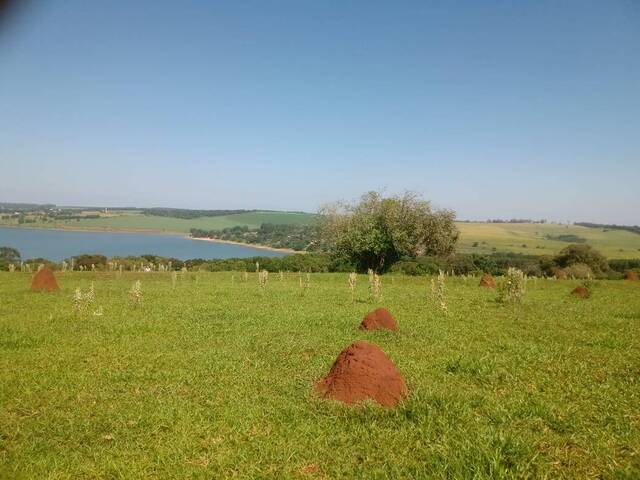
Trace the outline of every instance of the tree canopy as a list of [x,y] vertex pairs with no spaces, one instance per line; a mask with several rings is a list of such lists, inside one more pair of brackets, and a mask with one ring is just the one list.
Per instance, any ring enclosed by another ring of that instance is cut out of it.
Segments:
[[588,266],[594,273],[599,274],[609,270],[609,266],[606,258],[601,253],[594,249],[590,245],[582,244],[577,244],[573,245],[570,245],[560,251],[554,260],[557,266],[564,268],[577,264],[583,264]]
[[337,203],[329,205],[321,209],[319,218],[322,246],[334,256],[351,262],[361,271],[371,268],[377,271],[383,271],[402,258],[426,255],[448,255],[453,253],[458,236],[458,232],[454,222],[456,214],[450,210],[436,210],[432,208],[430,202],[422,200],[418,195],[408,192],[400,196],[383,197],[379,192],[368,192],[355,204]]

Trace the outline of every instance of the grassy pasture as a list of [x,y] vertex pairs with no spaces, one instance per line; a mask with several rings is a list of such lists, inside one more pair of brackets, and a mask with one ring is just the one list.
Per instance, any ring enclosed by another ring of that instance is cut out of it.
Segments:
[[[547,239],[546,236],[555,237],[562,235],[575,235],[586,240],[586,243],[592,246],[609,258],[640,258],[640,235],[631,232],[619,230],[605,230],[572,225],[568,226],[548,224],[514,224],[482,223],[458,223],[457,226],[460,231],[460,239],[458,250],[467,253],[490,253],[495,249],[501,252],[513,252],[534,255],[553,255],[571,243]],[[476,241],[478,246],[472,247]]]
[[117,212],[98,218],[89,218],[77,220],[59,220],[55,222],[45,222],[39,221],[25,226],[43,228],[93,229],[98,230],[131,230],[185,233],[189,232],[191,228],[197,228],[205,230],[216,230],[230,227],[246,225],[250,228],[258,228],[263,223],[290,224],[307,224],[312,221],[313,215],[304,213],[274,212],[253,212],[213,217],[201,217],[190,219],[145,215],[140,213],[124,212]]
[[[313,274],[308,292],[301,296],[297,274],[287,274],[282,282],[273,274],[263,292],[254,273],[245,284],[238,273],[181,273],[174,291],[169,274],[58,273],[61,292],[43,295],[28,291],[29,274],[0,272],[0,479],[126,478],[640,478],[640,283],[597,281],[592,297],[582,301],[568,295],[576,282],[531,280],[522,307],[514,308],[495,303],[495,292],[477,288],[477,279],[447,279],[448,315],[444,316],[428,295],[428,278],[383,276],[383,304],[396,314],[400,325],[399,333],[362,332],[356,328],[361,317],[375,305],[367,299],[366,277],[359,276],[355,303],[351,304],[346,275]],[[358,338],[376,343],[392,358],[407,380],[411,396],[394,411],[371,405],[350,408],[318,398],[311,392],[315,380],[327,373],[338,352]],[[74,315],[71,308],[74,288],[88,288],[92,280],[103,315]],[[135,279],[142,280],[143,306],[132,307],[128,293]]]

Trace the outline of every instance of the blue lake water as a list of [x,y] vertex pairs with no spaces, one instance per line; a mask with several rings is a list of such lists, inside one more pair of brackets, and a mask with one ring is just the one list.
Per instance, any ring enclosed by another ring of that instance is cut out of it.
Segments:
[[196,258],[212,259],[217,258],[243,258],[257,256],[283,256],[283,253],[243,246],[194,240],[177,235],[142,234],[138,233],[83,232],[36,229],[0,228],[0,246],[8,246],[17,249],[23,259],[40,257],[56,261],[80,254],[100,254],[108,257],[119,256],[151,254],[184,260]]

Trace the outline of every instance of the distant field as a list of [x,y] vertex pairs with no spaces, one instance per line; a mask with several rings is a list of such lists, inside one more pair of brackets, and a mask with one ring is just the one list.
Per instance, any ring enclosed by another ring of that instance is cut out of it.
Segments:
[[288,224],[307,224],[312,221],[313,215],[305,213],[271,212],[254,212],[214,217],[202,217],[191,219],[144,215],[139,213],[126,212],[113,214],[99,218],[90,218],[77,220],[69,220],[43,223],[39,222],[27,226],[47,228],[92,229],[119,230],[146,230],[185,233],[189,232],[192,227],[205,230],[215,230],[230,227],[246,225],[250,228],[257,228],[263,223]]
[[[640,258],[640,235],[625,231],[617,230],[602,231],[602,229],[577,226],[568,226],[548,224],[502,224],[480,223],[458,223],[458,227],[461,233],[459,251],[470,253],[490,253],[494,251],[506,251],[534,255],[554,254],[571,243],[555,240],[548,240],[546,236],[557,237],[561,235],[574,235],[583,239],[589,244],[610,258]],[[477,241],[477,246],[473,246]]]

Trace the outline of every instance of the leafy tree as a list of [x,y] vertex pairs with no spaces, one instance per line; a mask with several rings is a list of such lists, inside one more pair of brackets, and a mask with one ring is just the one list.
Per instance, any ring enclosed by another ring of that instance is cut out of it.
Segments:
[[594,249],[590,245],[582,244],[574,244],[567,247],[562,250],[555,256],[554,261],[557,266],[561,268],[569,267],[575,264],[583,264],[589,267],[594,273],[599,274],[603,273],[609,270],[609,266],[606,258],[601,253]]
[[384,198],[379,192],[367,192],[356,205],[340,203],[327,206],[320,211],[321,246],[337,258],[346,259],[361,271],[371,268],[379,271],[387,269],[395,262],[404,257],[412,258],[423,255],[449,255],[453,252],[459,235],[454,223],[455,213],[449,210],[434,210],[429,202],[422,200],[415,194],[407,192],[403,195]]
[[0,271],[8,268],[9,264],[19,264],[21,259],[20,254],[17,249],[10,247],[4,246],[0,248]]
[[10,247],[4,246],[0,248],[0,262],[13,263],[19,263],[21,257],[19,252],[17,249]]

